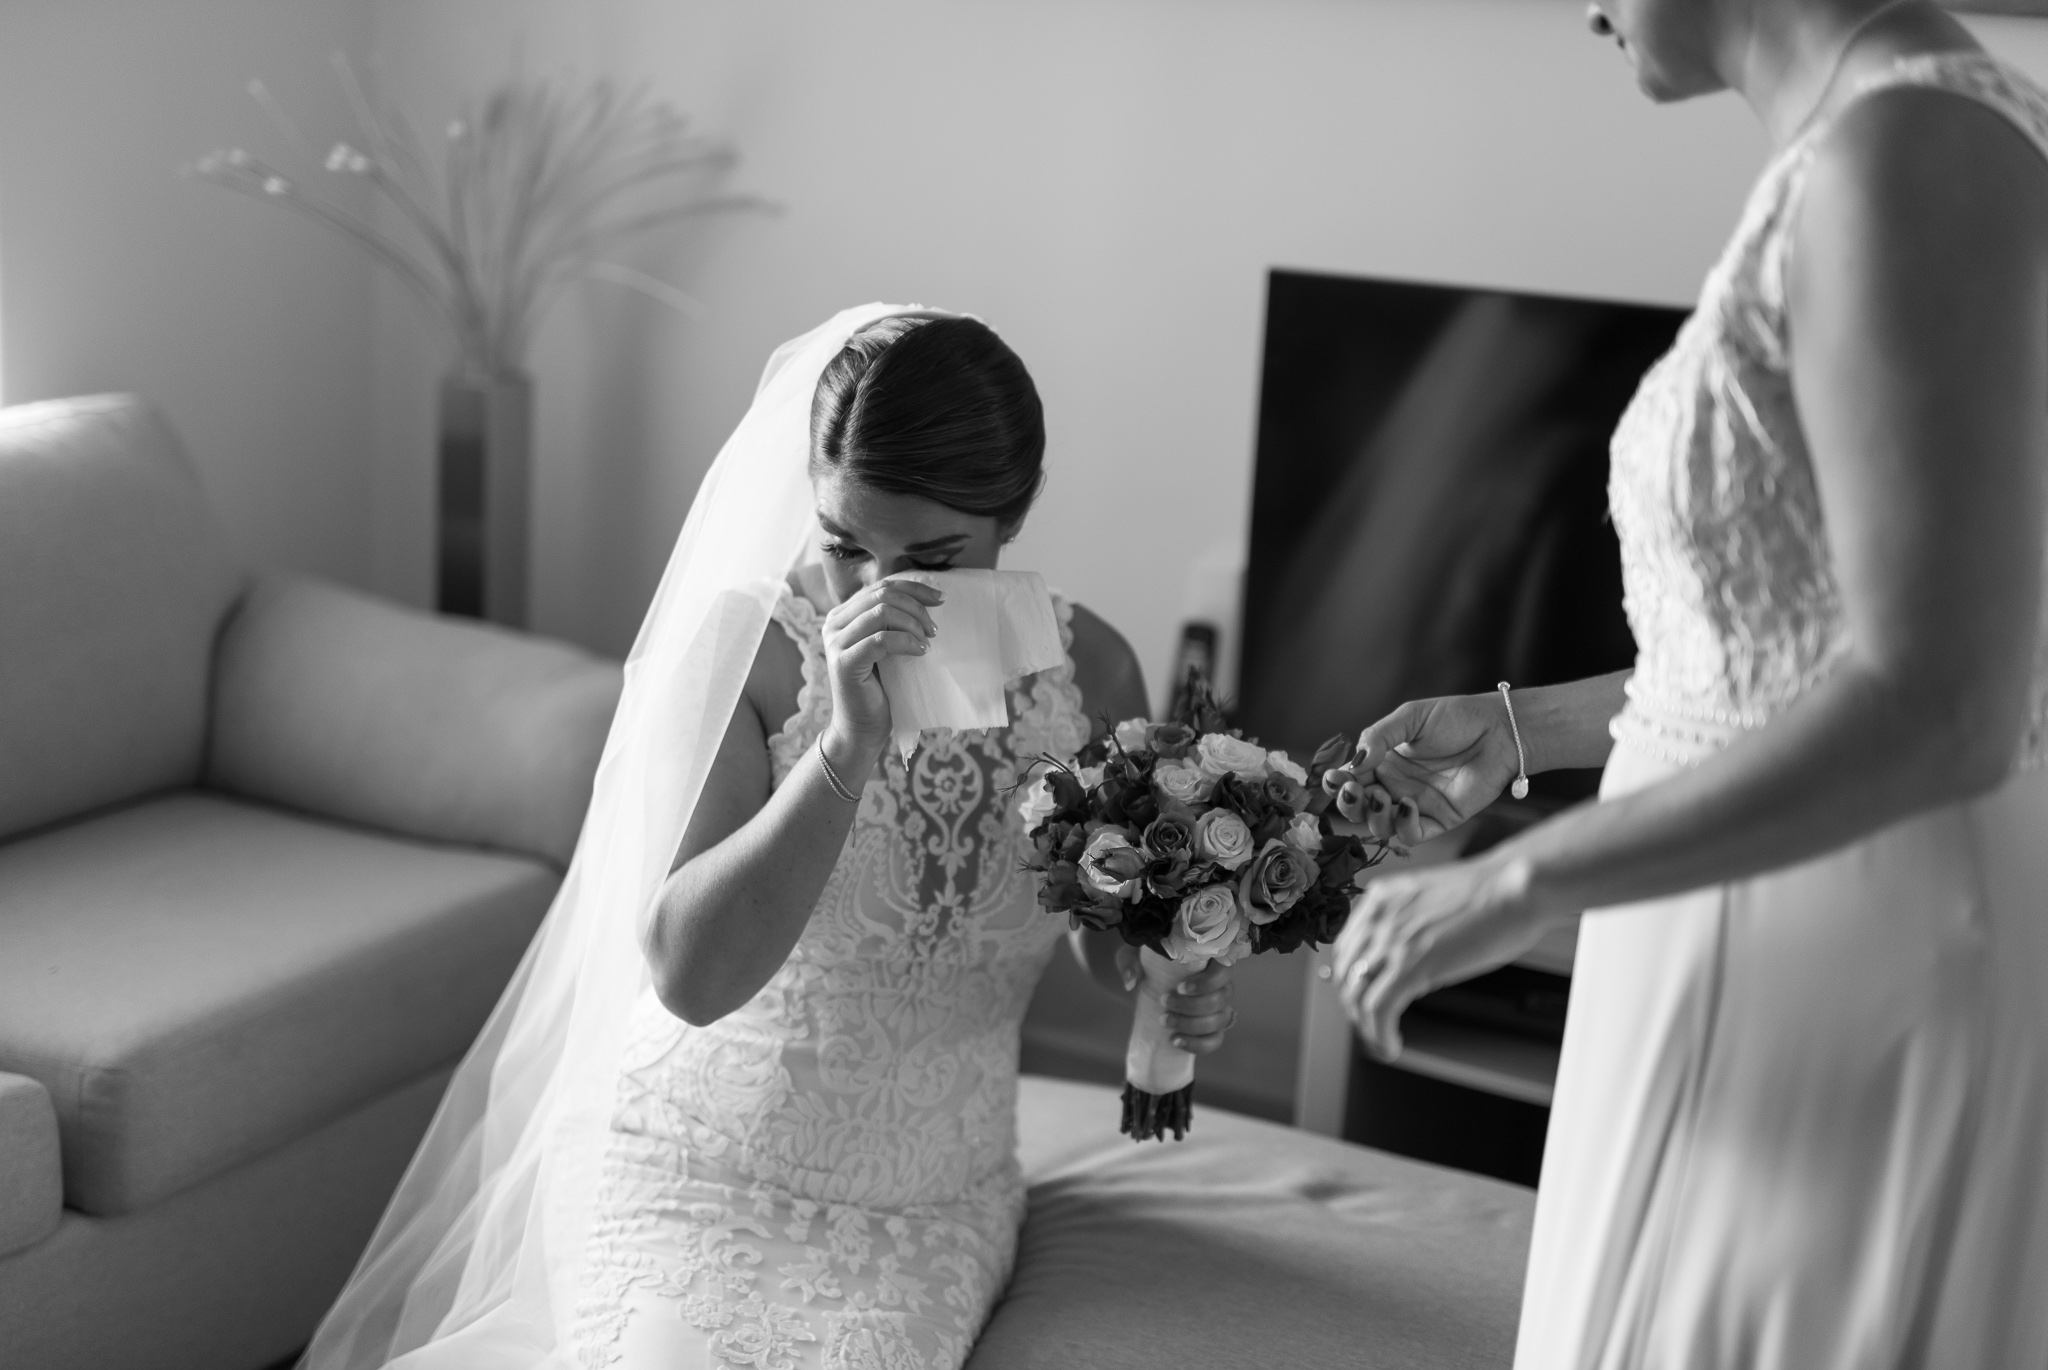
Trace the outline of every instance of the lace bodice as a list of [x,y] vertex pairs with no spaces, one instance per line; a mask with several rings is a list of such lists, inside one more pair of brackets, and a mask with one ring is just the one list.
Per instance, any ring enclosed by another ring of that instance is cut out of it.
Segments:
[[[863,785],[856,821],[804,931],[782,967],[748,1004],[705,1028],[682,1024],[649,993],[636,1008],[603,1191],[593,1279],[581,1312],[586,1365],[611,1365],[634,1299],[655,1290],[723,1362],[774,1370],[813,1365],[922,1370],[959,1364],[1006,1273],[1023,1200],[1015,1160],[1014,1112],[1020,1025],[1030,994],[1065,926],[1039,909],[1011,787],[1037,756],[1072,757],[1089,730],[1070,662],[1012,686],[1010,729],[927,733],[907,765],[893,751]],[[830,717],[820,614],[802,595],[785,592],[773,619],[802,649],[803,678],[796,713],[768,743],[776,787],[805,759]],[[1055,597],[1063,639],[1071,652],[1071,606]]]
[[[1765,168],[1735,233],[1668,354],[1648,373],[1614,434],[1609,502],[1621,544],[1626,610],[1640,650],[1627,705],[1612,725],[1614,736],[1669,760],[1689,762],[1766,721],[1830,671],[1844,645],[1841,611],[1814,474],[1791,390],[1786,284],[1792,232],[1823,124],[1791,143]],[[2048,95],[1981,53],[1909,58],[1863,82],[1858,94],[1902,83],[1942,87],[1980,101],[2008,118],[2048,153]],[[2029,768],[2048,762],[2048,632],[2038,647],[2030,724],[2015,764]]]

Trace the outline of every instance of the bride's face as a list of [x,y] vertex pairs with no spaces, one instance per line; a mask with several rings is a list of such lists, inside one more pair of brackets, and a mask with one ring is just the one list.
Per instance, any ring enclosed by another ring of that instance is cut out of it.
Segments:
[[905,571],[960,568],[995,569],[1007,530],[993,517],[965,513],[920,497],[876,490],[836,474],[823,473],[814,480],[817,515],[823,535],[823,567],[834,600],[842,600],[885,577]]

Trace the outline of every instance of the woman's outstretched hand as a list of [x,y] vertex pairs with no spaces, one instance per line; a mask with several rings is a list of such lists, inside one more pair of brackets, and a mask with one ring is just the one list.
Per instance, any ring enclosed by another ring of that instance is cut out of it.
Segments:
[[1366,885],[1335,945],[1335,980],[1342,1002],[1369,1050],[1382,1059],[1393,1060],[1401,1053],[1400,1015],[1421,994],[1501,966],[1530,950],[1547,930],[1549,919],[1532,894],[1527,864],[1482,858],[1407,873],[1383,875]]
[[834,709],[830,727],[854,753],[871,761],[887,747],[891,731],[891,712],[877,672],[881,661],[889,655],[922,656],[936,630],[929,610],[944,601],[944,594],[934,587],[909,579],[888,579],[866,587],[841,602],[825,616],[823,636]]
[[1406,703],[1361,733],[1353,769],[1365,787],[1365,821],[1375,839],[1395,838],[1411,846],[1463,824],[1496,799],[1519,774],[1518,753],[1506,711],[1498,694],[1441,697]]

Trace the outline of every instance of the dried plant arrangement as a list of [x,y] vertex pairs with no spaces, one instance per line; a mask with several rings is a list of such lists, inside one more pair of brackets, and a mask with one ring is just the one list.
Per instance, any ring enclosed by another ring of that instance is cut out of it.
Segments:
[[756,196],[715,190],[737,159],[730,147],[694,134],[680,113],[645,90],[599,81],[574,88],[540,79],[513,78],[461,108],[447,125],[441,155],[430,155],[413,122],[338,55],[334,66],[354,114],[360,143],[341,142],[319,159],[260,80],[249,91],[301,160],[335,175],[364,178],[394,213],[368,218],[241,147],[213,151],[187,169],[199,178],[289,207],[345,235],[405,282],[449,330],[456,358],[439,389],[435,604],[443,611],[523,626],[527,618],[533,387],[525,365],[537,328],[566,285],[589,276],[626,286],[694,317],[702,308],[679,288],[613,258],[634,241],[716,213],[774,208]]
[[[436,165],[411,121],[339,56],[334,65],[355,114],[362,146],[339,142],[323,160],[326,172],[366,178],[411,230],[396,235],[309,189],[306,182],[240,148],[216,149],[191,166],[193,174],[232,189],[280,202],[346,235],[411,286],[450,328],[464,372],[484,376],[522,371],[534,331],[561,289],[579,277],[596,275],[688,310],[693,302],[674,287],[608,258],[636,239],[708,214],[772,208],[758,196],[709,192],[737,160],[731,147],[694,135],[680,112],[645,91],[600,80],[575,90],[532,77],[508,81],[463,108],[446,126],[445,150]],[[251,95],[302,156],[308,149],[292,122],[261,82],[251,82]]]

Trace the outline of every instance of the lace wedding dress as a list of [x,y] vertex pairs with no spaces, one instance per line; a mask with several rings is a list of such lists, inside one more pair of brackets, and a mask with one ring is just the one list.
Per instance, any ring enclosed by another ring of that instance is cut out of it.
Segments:
[[[1064,924],[1038,909],[1010,789],[1033,758],[1074,755],[1089,733],[1071,662],[1012,686],[1010,729],[927,736],[907,766],[894,753],[865,785],[854,827],[803,934],[782,967],[750,1002],[709,1027],[690,1028],[646,992],[635,1006],[575,1328],[576,1351],[586,1369],[674,1370],[743,1365],[751,1370],[950,1370],[963,1362],[1009,1272],[1024,1199],[1015,1157],[1014,1115],[1021,1016]],[[791,590],[772,614],[803,652],[803,682],[796,713],[769,742],[776,785],[801,763],[831,714],[819,609]],[[1063,640],[1071,652],[1070,606],[1055,597]]]
[[[1732,885],[1585,916],[1539,1194],[1516,1366],[1523,1370],[1843,1370],[1884,1367],[2041,1367],[2048,1364],[2048,770],[2048,655],[2037,656],[2030,725],[2006,786],[1988,797],[1926,813],[1816,861]],[[1818,496],[1789,388],[1785,286],[1792,227],[1820,129],[1776,156],[1670,354],[1647,376],[1614,441],[1611,499],[1639,656],[1603,789],[1608,796],[1644,786],[1765,722],[1829,671],[1844,637]],[[1859,93],[1905,84],[1948,90],[1996,110],[2048,154],[2048,96],[1981,54],[1903,60]]]

